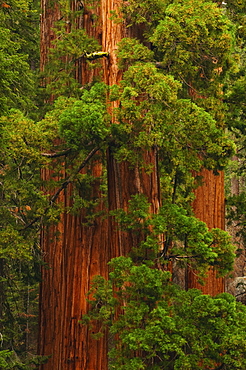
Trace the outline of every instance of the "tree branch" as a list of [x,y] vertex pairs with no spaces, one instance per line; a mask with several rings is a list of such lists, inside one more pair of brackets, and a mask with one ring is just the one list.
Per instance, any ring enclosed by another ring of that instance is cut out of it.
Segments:
[[50,205],[52,205],[58,197],[62,190],[66,189],[68,185],[72,182],[75,177],[85,166],[88,162],[99,149],[99,147],[94,147],[96,148],[92,149],[90,153],[88,154],[86,158],[72,175],[71,175],[63,182],[61,186],[53,196],[50,201]]
[[[63,190],[65,190],[69,184],[73,181],[75,177],[86,165],[89,161],[95,154],[100,148],[95,146],[80,165],[75,172],[65,179],[65,180],[60,187],[52,197],[49,202],[49,204],[45,209],[44,214],[46,214],[50,206],[55,202],[62,191]],[[22,231],[25,230],[30,227],[39,220],[41,216],[37,217],[33,220],[27,225],[22,229]]]
[[178,259],[176,260],[181,259],[191,259],[199,257],[199,255],[188,256],[174,255],[170,255],[166,257],[168,260],[173,259]]
[[41,153],[41,155],[49,158],[55,158],[67,155],[68,154],[71,152],[71,148],[68,149],[61,152],[55,153]]

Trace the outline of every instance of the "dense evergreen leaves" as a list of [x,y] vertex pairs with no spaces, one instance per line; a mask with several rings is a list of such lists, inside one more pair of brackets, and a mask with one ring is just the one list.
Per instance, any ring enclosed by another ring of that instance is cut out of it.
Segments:
[[69,96],[75,96],[79,97],[81,94],[81,82],[77,80],[75,75],[76,63],[86,58],[86,53],[95,52],[101,49],[100,47],[95,39],[89,37],[84,29],[72,29],[68,34],[67,30],[67,26],[66,22],[63,22],[57,26],[56,33],[56,37],[53,47],[50,51],[49,60],[45,67],[45,70],[43,74],[47,85],[47,92],[56,96],[62,95]]
[[[163,67],[180,77],[185,79],[187,83],[195,81],[203,81],[207,87],[212,86],[215,78],[221,78],[228,68],[228,60],[232,45],[232,38],[231,31],[232,25],[228,19],[222,14],[216,3],[196,0],[187,2],[177,0],[167,7],[165,18],[160,21],[153,34],[150,38],[154,45],[158,47],[158,52],[163,53]],[[211,79],[213,79],[213,83],[211,85]]]
[[0,89],[0,114],[4,114],[9,107],[18,108],[25,112],[35,111],[35,102],[36,96],[34,70],[38,64],[38,29],[39,15],[37,11],[38,4],[30,1],[24,1],[12,0],[6,3],[2,2],[0,8]]
[[[176,260],[181,267],[187,266],[187,263],[191,268],[196,268],[197,272],[200,277],[204,277],[210,266],[214,266],[220,276],[223,276],[232,270],[235,256],[234,251],[235,248],[228,233],[220,229],[213,229],[209,231],[205,223],[188,214],[185,209],[169,202],[162,206],[158,214],[149,214],[149,205],[144,197],[140,195],[136,195],[130,200],[128,213],[121,209],[116,211],[111,212],[116,218],[122,230],[127,231],[132,231],[136,234],[141,234],[143,239],[138,248],[132,248],[131,256],[137,264],[141,261],[146,261],[146,250],[148,259],[152,258],[162,264],[166,264],[171,260]],[[163,245],[160,240],[164,240]]]
[[85,90],[82,94],[81,99],[76,101],[71,108],[69,108],[62,113],[59,120],[59,130],[61,135],[66,141],[66,142],[70,147],[78,150],[82,147],[87,147],[88,145],[100,145],[109,134],[109,129],[107,125],[106,98],[106,86],[102,83],[96,83],[89,91]]
[[[162,155],[168,155],[170,161],[175,162],[189,170],[199,170],[201,165],[211,169],[221,169],[226,163],[226,158],[233,154],[234,148],[232,141],[226,136],[222,130],[216,127],[216,123],[210,114],[187,99],[178,99],[178,92],[180,88],[180,84],[170,75],[165,75],[149,63],[138,63],[130,67],[124,75],[121,85],[122,89],[113,88],[111,99],[119,99],[121,103],[120,107],[117,111],[117,117],[119,120],[119,124],[115,125],[114,130],[119,133],[117,140],[124,139],[124,145],[122,142],[122,150],[127,160],[127,146],[133,150],[132,158],[137,158],[134,149],[139,148],[149,149],[154,146],[158,147],[160,151],[160,160],[162,160]],[[117,147],[117,156],[122,151]],[[135,124],[132,125],[133,120]]]
[[130,258],[120,257],[110,261],[111,270],[108,281],[100,277],[95,278],[91,293],[94,299],[90,301],[92,309],[88,316],[84,316],[83,320],[98,320],[101,324],[100,332],[95,335],[104,334],[105,326],[109,328],[111,334],[117,336],[115,348],[110,351],[110,369],[132,370],[147,369],[170,369],[181,370],[220,369],[244,369],[246,364],[244,354],[246,345],[245,336],[245,306],[236,302],[235,298],[226,293],[213,297],[202,295],[200,291],[192,289],[186,292],[170,283],[170,273],[151,268],[144,264],[135,266]]

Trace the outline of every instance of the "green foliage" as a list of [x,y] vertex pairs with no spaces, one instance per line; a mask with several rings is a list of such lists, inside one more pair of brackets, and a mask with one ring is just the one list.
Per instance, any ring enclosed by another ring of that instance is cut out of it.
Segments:
[[46,362],[48,358],[48,356],[36,356],[26,361],[25,362],[25,363],[20,360],[17,355],[14,351],[6,350],[1,350],[0,353],[0,365],[2,370],[29,370],[34,369],[34,365],[36,369],[37,368],[36,366]]
[[75,101],[72,107],[64,111],[61,115],[59,121],[59,130],[61,135],[66,141],[71,148],[76,149],[90,145],[100,145],[110,133],[109,129],[107,126],[108,121],[106,107],[106,86],[102,83],[97,83],[88,91],[84,90],[80,100]]
[[50,50],[49,56],[49,60],[45,68],[44,75],[47,82],[47,93],[57,96],[62,95],[79,97],[81,94],[81,83],[79,83],[75,77],[76,61],[78,61],[85,57],[85,53],[91,53],[100,50],[100,47],[95,39],[89,37],[84,29],[73,29],[68,33],[66,29],[67,25],[63,23],[56,31],[56,38],[53,46]]
[[[53,30],[55,37],[51,47],[49,51],[48,60],[45,66],[44,72],[42,74],[43,81],[46,86],[46,94],[58,97],[61,95],[68,96],[76,96],[78,99],[81,95],[82,89],[82,81],[78,81],[77,73],[80,73],[81,65],[82,61],[88,60],[92,60],[92,54],[99,51],[101,47],[96,39],[88,35],[85,29],[81,28],[78,28],[77,23],[83,13],[83,10],[71,11],[67,1],[59,1],[61,18],[56,23]],[[95,68],[98,64],[93,62],[88,63],[89,68]],[[92,4],[86,4],[89,8],[95,6]],[[106,56],[103,52],[101,56]],[[96,60],[99,55],[97,55]]]
[[164,15],[165,10],[167,6],[172,1],[168,0],[133,0],[127,1],[127,7],[124,0],[121,9],[121,13],[122,13],[127,22],[128,27],[137,24],[143,24],[152,28]]
[[232,0],[226,4],[226,13],[231,20],[232,18],[232,20],[236,26],[237,32],[237,41],[240,45],[240,47],[244,47],[245,45],[245,39],[246,35],[245,30],[245,21],[246,23],[245,15],[246,7],[244,1],[240,0]]
[[1,303],[2,314],[1,317],[2,349],[13,349],[15,352],[15,358],[18,364],[27,363],[31,360],[32,354],[36,353],[36,338],[38,327],[37,323],[38,313],[38,283],[40,280],[40,262],[38,262],[38,248],[34,251],[32,260],[26,261],[20,261],[15,256],[11,261],[1,260],[1,267],[3,264],[3,272],[1,268],[1,294],[2,298]]
[[40,171],[43,165],[47,165],[48,161],[40,156],[41,147],[46,145],[42,132],[34,122],[27,118],[19,111],[11,110],[9,114],[0,118],[0,151],[1,155],[0,166],[0,192],[1,196],[0,219],[0,286],[1,298],[0,302],[1,318],[0,325],[3,338],[2,350],[12,348],[20,359],[19,360],[11,355],[9,359],[5,358],[7,369],[27,369],[22,362],[26,350],[34,351],[35,335],[37,328],[38,300],[38,282],[40,278],[41,253],[39,245],[39,232],[40,224],[33,222],[44,215],[44,210],[48,203],[47,197],[41,192],[42,183]]
[[119,59],[119,68],[123,69],[130,66],[134,62],[138,61],[145,62],[151,61],[153,58],[153,51],[152,51],[148,48],[142,44],[141,44],[139,40],[132,38],[124,38],[119,42],[118,46],[118,50],[117,55]]
[[238,251],[239,253],[241,248],[245,246],[246,242],[246,204],[245,199],[246,201],[246,195],[245,191],[241,191],[238,195],[233,195],[227,198],[227,213],[228,225],[231,226],[232,224],[236,231],[236,236],[240,238],[239,240],[241,240],[241,246],[239,242],[239,247],[240,249]]
[[116,146],[115,157],[119,160],[123,159],[135,163],[141,160],[142,149],[148,150],[154,147],[158,148],[160,161],[170,162],[172,168],[178,166],[186,171],[198,170],[203,166],[214,170],[223,168],[234,151],[234,146],[232,141],[220,128],[216,127],[216,123],[210,114],[187,99],[178,99],[178,92],[181,85],[170,75],[165,75],[150,63],[136,63],[125,72],[120,88],[112,86],[111,100],[120,100],[120,108],[116,109],[117,124],[112,126],[112,135],[115,139]]
[[[178,1],[156,1],[152,2],[146,1],[131,1],[123,12],[124,16],[130,24],[139,23],[144,23],[144,34],[145,38],[142,42],[143,51],[150,41],[152,52],[146,52],[145,57],[139,59],[143,52],[137,42],[123,40],[120,44],[120,48],[118,52],[120,59],[119,63],[120,67],[129,65],[138,60],[146,61],[147,58],[166,73],[170,74],[182,83],[182,89],[179,93],[179,97],[194,99],[198,105],[206,109],[216,120],[218,125],[222,125],[225,119],[225,111],[222,101],[223,93],[223,84],[229,72],[236,69],[234,42],[236,28],[226,15],[224,9],[218,6],[215,2],[199,0],[193,0],[188,2]],[[140,15],[138,20],[135,15],[135,10]],[[163,9],[158,9],[160,4]],[[129,50],[131,45],[133,50]]]
[[95,278],[90,294],[94,297],[90,300],[91,310],[88,316],[84,318],[84,324],[90,320],[98,320],[101,324],[101,332],[108,326],[111,335],[115,336],[114,347],[110,352],[110,369],[173,369],[177,370],[214,368],[221,365],[225,369],[244,369],[246,364],[244,357],[245,345],[245,307],[235,301],[235,298],[226,293],[213,297],[202,295],[200,291],[192,289],[187,292],[181,290],[170,282],[170,273],[149,267],[144,264],[136,267],[130,258],[118,257],[109,262],[111,270],[108,281],[100,277]]
[[[11,39],[11,34],[8,29],[0,28],[0,42],[1,46],[0,51],[0,63],[1,67],[0,74],[0,113],[3,114],[10,107],[15,107],[24,110],[30,110],[30,107],[33,107],[30,95],[34,93],[34,89],[32,77],[27,60],[27,57],[23,54],[19,53],[20,43],[16,42]],[[23,80],[23,74],[25,77]]]
[[42,133],[32,121],[26,118],[19,111],[13,111],[7,116],[0,117],[0,127],[1,158],[0,165],[1,170],[0,175],[1,207],[0,211],[1,217],[1,226],[0,230],[1,240],[1,258],[5,258],[10,259],[14,258],[23,259],[28,259],[35,239],[37,238],[37,229],[34,227],[26,227],[32,220],[43,213],[43,208],[47,203],[46,196],[42,193],[41,188],[42,182],[40,176],[40,168],[46,161],[40,157],[40,146],[43,144]]
[[[11,0],[0,6],[0,21],[1,25],[0,30],[0,95],[0,114],[4,113],[10,108],[17,108],[29,113],[35,109],[34,101],[36,98],[34,69],[37,65],[39,56],[38,49],[38,33],[37,28],[39,16],[37,12],[38,5],[34,2],[26,1]],[[33,70],[29,69],[31,64]]]
[[180,76],[186,80],[186,82],[200,80],[204,81],[206,88],[213,85],[211,79],[220,79],[228,69],[226,65],[229,61],[229,57],[232,46],[232,34],[231,36],[232,24],[223,14],[216,4],[210,1],[196,0],[185,2],[177,0],[167,7],[165,19],[161,20],[150,39],[153,43],[163,55],[162,63],[164,68],[170,71],[176,76]]
[[234,252],[235,248],[228,233],[220,229],[213,229],[209,231],[205,223],[190,215],[185,209],[174,204],[168,203],[161,207],[158,214],[149,214],[150,205],[142,194],[131,197],[127,212],[121,209],[111,212],[116,218],[122,230],[127,231],[131,231],[138,235],[142,234],[142,241],[136,248],[132,247],[131,255],[135,261],[145,261],[147,264],[146,255],[146,250],[149,259],[158,257],[158,261],[162,263],[167,263],[171,260],[176,260],[181,268],[187,267],[187,265],[196,270],[200,278],[204,277],[210,266],[214,266],[219,276],[223,276],[232,270],[235,257]]
[[[245,72],[245,39],[246,35],[245,30],[245,3],[239,0],[233,0],[227,4],[226,13],[230,19],[234,22],[236,29],[236,47],[234,51],[234,57],[237,61],[237,69],[234,70],[227,82],[226,88],[227,118],[227,124],[237,147],[236,155],[233,159],[228,167],[226,181],[227,179],[227,221],[229,225],[233,230],[237,238],[238,246],[238,255],[245,249],[246,236],[245,227],[245,150],[246,145],[245,138],[245,119],[246,115],[245,102],[245,89],[246,85]],[[233,195],[230,191],[234,183]],[[237,190],[235,190],[235,184],[237,184]]]

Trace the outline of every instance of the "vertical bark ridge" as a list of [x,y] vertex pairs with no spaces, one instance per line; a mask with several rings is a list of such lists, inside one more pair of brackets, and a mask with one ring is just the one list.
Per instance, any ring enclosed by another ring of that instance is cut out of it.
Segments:
[[[92,339],[87,328],[77,323],[82,314],[87,312],[88,306],[86,298],[93,276],[99,274],[107,276],[107,262],[113,257],[127,254],[133,246],[138,245],[140,239],[126,233],[120,232],[112,217],[107,220],[99,218],[89,225],[85,225],[85,215],[82,209],[81,214],[75,215],[62,212],[59,224],[43,230],[42,241],[42,247],[45,261],[48,267],[43,269],[42,276],[40,314],[40,333],[39,354],[52,356],[48,363],[40,366],[40,370],[107,370],[106,338],[99,341]],[[157,157],[155,151],[144,154],[145,162],[153,165],[153,173],[147,174],[142,168],[136,171],[126,162],[118,163],[114,158],[110,149],[107,154],[108,166],[108,192],[109,210],[122,208],[127,209],[131,195],[142,193],[146,195],[151,205],[151,212],[157,212],[159,207],[159,190],[157,164]],[[100,8],[85,12],[83,19],[79,19],[78,25],[86,28],[89,35],[97,37],[102,43],[102,50],[109,52],[110,56],[103,61],[103,76],[105,82],[110,85],[119,83],[123,72],[118,70],[116,54],[117,44],[126,34],[124,24],[115,24],[111,18],[111,11],[117,10],[122,1],[105,0],[101,2]],[[47,59],[48,46],[54,37],[51,28],[60,15],[57,7],[51,8],[48,13],[48,0],[43,0],[42,32],[44,33],[41,39],[43,58],[43,66]],[[81,60],[82,65],[78,65],[77,78],[84,84],[92,82],[95,76],[99,73],[98,69],[90,70],[86,67],[85,60]],[[60,194],[59,199],[68,209],[72,203],[72,187],[68,186],[65,193]],[[93,175],[98,176],[101,172],[101,163],[97,161],[90,165]],[[100,22],[95,26],[90,12],[96,12],[99,16]],[[45,170],[43,174],[43,180],[49,180],[53,174],[51,170]],[[96,184],[92,194],[101,197],[100,190]],[[102,199],[95,211],[104,210],[104,204]]]
[[[204,169],[200,172],[203,177],[203,184],[195,190],[195,199],[193,203],[193,208],[195,216],[202,221],[206,223],[209,229],[214,228],[219,228],[223,230],[225,229],[225,212],[224,189],[224,173],[220,171],[219,175],[214,175],[212,171]],[[198,279],[195,271],[188,270],[188,288],[198,288],[205,294],[215,295],[224,291],[224,278],[216,278],[216,271],[211,268],[205,280],[205,285],[201,286],[198,282]]]
[[121,39],[126,36],[123,23],[116,23],[112,18],[112,12],[119,14],[119,8],[123,0],[101,0],[101,8],[102,30],[103,30],[102,37],[102,45],[103,51],[109,52],[109,56],[108,60],[104,61],[104,81],[109,85],[118,84],[121,79],[122,75],[122,71],[119,70],[117,64],[117,59],[116,55],[117,45]]
[[[82,315],[88,311],[87,294],[94,275],[100,274],[105,276],[107,272],[108,253],[107,234],[107,221],[100,218],[93,224],[85,226],[85,212],[75,215],[67,213],[61,213],[59,224],[44,229],[42,233],[41,244],[47,268],[42,269],[42,281],[40,293],[40,316],[39,355],[52,355],[48,363],[40,366],[40,370],[54,369],[59,370],[103,370],[107,369],[106,339],[98,341],[91,338],[87,328],[79,324]],[[57,4],[51,6],[47,0],[42,0],[43,11],[41,21],[41,68],[43,69],[46,62],[49,48],[55,36],[52,30],[53,25],[60,17],[60,12]],[[87,29],[88,34],[101,40],[101,25],[95,26],[91,12],[98,12],[98,8],[87,12],[78,21],[78,27],[82,26]],[[98,68],[89,70],[83,58],[77,63],[76,78],[83,84],[90,83],[99,72]],[[66,210],[72,205],[72,188],[70,184],[65,192],[60,194],[58,201],[64,204]],[[100,161],[96,161],[90,167],[94,176],[99,176],[103,170]],[[48,181],[53,175],[53,171],[46,169],[43,173],[43,179]],[[101,197],[100,187],[96,184],[93,190],[93,196]],[[100,211],[104,209],[103,199],[94,211]],[[64,172],[60,177],[65,178],[66,166],[64,163]],[[76,9],[76,0],[70,4]]]

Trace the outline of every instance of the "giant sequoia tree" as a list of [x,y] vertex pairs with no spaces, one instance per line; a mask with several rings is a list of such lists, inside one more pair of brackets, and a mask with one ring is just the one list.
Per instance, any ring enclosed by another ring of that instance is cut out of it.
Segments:
[[[80,369],[106,369],[107,338],[96,341],[90,337],[87,327],[77,323],[88,308],[86,297],[93,276],[99,274],[107,276],[107,263],[111,258],[130,253],[131,259],[137,266],[153,264],[157,268],[169,268],[172,260],[179,262],[181,267],[195,270],[202,279],[211,265],[222,276],[232,268],[234,254],[228,235],[223,232],[223,182],[217,172],[222,170],[233,151],[233,145],[224,132],[223,82],[232,65],[233,26],[216,3],[197,0],[188,2],[155,1],[150,4],[144,1],[114,2],[56,3],[43,2],[42,28],[42,65],[46,78],[44,82],[56,101],[53,109],[39,124],[43,131],[48,133],[53,146],[47,157],[54,158],[49,169],[43,170],[43,180],[48,180],[51,186],[44,191],[50,194],[49,206],[55,208],[58,215],[60,206],[64,206],[57,225],[42,228],[42,246],[48,269],[44,269],[41,293],[40,354],[53,355],[43,368]],[[213,288],[208,288],[208,293],[215,293],[224,289],[216,287],[216,280],[213,272]],[[101,297],[96,303],[96,309],[107,306]],[[195,283],[189,272],[187,286],[192,288]],[[142,368],[139,362],[132,361],[129,367]],[[193,216],[192,205],[197,216],[207,222],[208,226]],[[94,321],[92,332],[100,330],[100,325]],[[209,366],[219,360],[211,355]],[[205,213],[215,220],[209,224]],[[147,349],[134,345],[131,350]],[[183,357],[179,351],[180,365]]]
[[[232,268],[234,253],[228,236],[223,230],[223,182],[218,172],[222,170],[233,151],[233,145],[224,132],[223,83],[231,66],[231,56],[233,41],[233,26],[216,3],[199,0],[188,1],[133,1],[117,1],[58,3],[43,2],[41,49],[42,62],[48,90],[56,101],[53,109],[39,124],[44,132],[49,132],[53,147],[47,155],[54,158],[53,164],[43,172],[43,180],[52,180],[53,188],[44,190],[50,193],[50,206],[56,207],[60,216],[57,225],[42,228],[42,246],[47,269],[43,269],[40,309],[40,354],[53,355],[44,369],[106,369],[107,338],[96,341],[90,337],[87,327],[77,322],[88,309],[86,297],[93,276],[99,274],[107,276],[107,264],[110,258],[129,254],[136,265],[150,265],[163,269],[170,268],[170,261],[177,260],[182,268],[194,269],[201,279],[212,265],[217,274],[223,275]],[[222,284],[218,289],[214,273],[213,282],[206,291],[213,294],[223,290]],[[100,331],[100,325],[94,322],[91,332]],[[192,277],[185,285],[192,287],[196,284]],[[104,301],[100,298],[95,307],[104,307]],[[130,368],[144,368],[133,361]],[[192,211],[192,204],[196,215],[208,225],[195,218]],[[205,212],[215,220],[208,223]],[[183,358],[179,352],[181,365]]]

